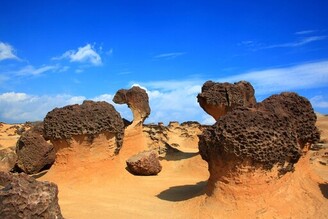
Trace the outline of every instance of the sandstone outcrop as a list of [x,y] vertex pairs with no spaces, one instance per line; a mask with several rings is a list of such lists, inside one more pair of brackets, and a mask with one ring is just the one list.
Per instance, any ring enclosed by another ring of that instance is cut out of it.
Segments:
[[250,172],[259,170],[263,170],[263,180],[268,180],[265,171],[273,169],[274,167],[278,170],[275,176],[271,170],[272,178],[278,178],[286,173],[294,170],[294,164],[298,162],[303,153],[308,150],[309,146],[319,140],[319,133],[315,125],[316,120],[316,116],[310,103],[306,98],[300,96],[295,93],[288,93],[286,92],[279,95],[274,95],[259,103],[253,108],[239,107],[219,118],[215,124],[205,129],[202,135],[200,135],[199,148],[202,158],[208,162],[210,175],[209,184],[212,190],[216,188],[215,184],[229,180],[235,181],[243,171]]
[[55,161],[56,153],[53,145],[47,142],[40,133],[37,132],[32,129],[27,131],[23,132],[16,145],[17,163],[18,168],[28,174],[32,174],[37,173],[42,169],[50,167]]
[[[148,124],[144,125],[143,130],[144,133],[147,138],[147,144],[149,148],[157,151],[161,157],[166,155],[166,151],[171,149],[171,147],[175,148],[180,148],[182,147],[189,150],[194,150],[194,149],[198,151],[198,135],[202,133],[203,128],[201,124],[197,122],[185,122],[180,124],[179,122],[172,121],[166,126],[160,123],[158,124]],[[169,145],[170,147],[166,147]]]
[[1,149],[0,152],[0,171],[7,172],[11,171],[15,166],[16,165],[17,157],[16,153],[15,152],[15,148],[13,147],[8,147],[10,148]]
[[23,173],[19,174],[16,174],[0,172],[0,214],[1,218],[56,218],[60,219],[63,218],[58,203],[58,189],[56,184],[48,182],[38,182],[33,178]]
[[162,169],[162,167],[159,161],[158,154],[154,151],[143,151],[145,152],[138,153],[138,154],[131,157],[126,161],[127,167],[130,172],[135,175],[146,175],[144,176],[153,175],[157,175]]
[[254,94],[254,88],[250,83],[245,81],[241,81],[237,83],[232,84],[228,83],[216,83],[212,81],[208,81],[203,84],[201,92],[197,97],[199,103],[203,110],[213,117],[216,120],[222,116],[238,107],[252,107],[256,105],[256,100]]
[[111,104],[104,102],[85,101],[80,105],[71,105],[60,108],[56,108],[47,114],[44,120],[44,137],[52,142],[56,149],[59,150],[65,148],[74,148],[78,150],[94,151],[92,152],[105,157],[103,158],[117,154],[122,146],[124,133],[124,126],[123,121],[120,115]]
[[117,91],[113,99],[113,102],[119,104],[127,104],[128,106],[131,110],[133,114],[133,123],[131,124],[132,128],[133,126],[142,125],[146,118],[150,115],[149,98],[147,92],[143,89],[139,87],[135,86],[131,87],[133,88],[127,90],[125,89],[121,89]]

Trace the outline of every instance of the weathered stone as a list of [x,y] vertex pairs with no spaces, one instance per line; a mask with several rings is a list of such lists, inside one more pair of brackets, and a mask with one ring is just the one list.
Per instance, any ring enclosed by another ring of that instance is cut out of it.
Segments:
[[238,107],[252,107],[256,105],[256,100],[254,94],[254,89],[250,83],[245,81],[241,81],[237,83],[232,84],[228,83],[216,83],[212,81],[208,81],[203,84],[202,91],[197,97],[198,101],[203,110],[213,117],[215,120]]
[[88,136],[92,140],[93,137],[102,133],[111,133],[115,135],[116,145],[115,153],[118,153],[123,143],[124,129],[124,124],[120,115],[111,104],[104,102],[84,101],[83,104],[79,105],[78,104],[66,106],[62,108],[56,108],[47,114],[44,120],[44,135],[46,139],[50,139],[51,141],[62,140],[68,140],[75,136]]
[[149,100],[147,92],[143,89],[139,87],[135,86],[132,87],[132,88],[128,90],[124,89],[118,90],[113,99],[113,103],[114,102],[118,104],[127,104],[128,106],[131,110],[133,114],[133,121],[132,126],[141,125],[142,125],[144,121],[150,114]]
[[15,148],[13,147],[9,147],[11,148],[7,148],[0,150],[0,171],[7,172],[11,171],[15,166],[16,165],[17,157],[16,153],[15,152]]
[[[207,128],[200,137],[199,148],[202,158],[209,163],[213,163],[213,159],[221,159],[221,162],[228,162],[231,158],[238,162],[245,160],[249,160],[255,164],[260,164],[265,168],[270,169],[276,164],[281,165],[281,173],[293,170],[292,166],[299,160],[305,147],[319,140],[319,133],[315,125],[316,117],[309,101],[295,93],[284,93],[272,96],[260,103],[254,108],[239,107],[221,117],[214,125]],[[217,168],[212,165],[210,169],[210,173],[212,168]]]
[[40,218],[49,219],[59,219],[63,218],[58,203],[58,188],[56,184],[49,182],[38,182],[33,178],[23,173],[19,174],[8,173],[0,172],[0,218],[23,218],[21,219],[31,218],[42,219]]
[[162,170],[162,166],[161,165],[158,158],[158,154],[154,151],[145,151],[133,156],[126,161],[128,170],[133,174],[138,175],[146,175],[144,176],[151,175],[156,175]]
[[20,169],[26,173],[31,174],[37,173],[44,168],[50,167],[54,163],[56,155],[55,149],[52,144],[48,143],[41,135],[36,132],[33,132],[33,130],[29,130],[24,132],[17,142],[16,148],[17,160],[17,165]]

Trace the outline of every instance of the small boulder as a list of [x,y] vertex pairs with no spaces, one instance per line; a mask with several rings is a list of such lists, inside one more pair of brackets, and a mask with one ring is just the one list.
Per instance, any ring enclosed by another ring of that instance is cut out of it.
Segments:
[[16,148],[17,160],[17,166],[23,171],[28,174],[32,174],[37,173],[44,168],[50,166],[54,163],[56,154],[53,145],[49,143],[38,133],[29,130],[29,131],[24,132],[17,142]]
[[25,218],[53,218],[62,219],[63,217],[61,213],[60,208],[58,204],[58,188],[56,184],[49,182],[40,182],[29,176],[23,173],[19,174],[15,173],[8,173],[0,172],[0,214],[1,218],[18,218],[16,219]]
[[162,167],[160,163],[158,158],[158,154],[154,151],[143,151],[145,152],[138,153],[138,154],[131,157],[126,161],[128,170],[133,174],[136,175],[146,175],[144,176],[151,175],[157,175],[162,169]]

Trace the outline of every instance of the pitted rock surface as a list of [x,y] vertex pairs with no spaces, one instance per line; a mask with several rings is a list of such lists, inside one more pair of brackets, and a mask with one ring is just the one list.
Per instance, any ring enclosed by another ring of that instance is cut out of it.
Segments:
[[128,106],[131,110],[133,114],[133,125],[142,125],[144,121],[150,114],[149,98],[147,92],[143,89],[137,86],[133,86],[132,88],[127,90],[125,89],[120,89],[115,95],[112,101],[118,104],[127,104]]
[[213,117],[215,120],[238,107],[254,107],[256,104],[256,100],[254,94],[254,88],[250,83],[245,81],[241,81],[237,83],[232,84],[228,83],[216,83],[212,81],[206,81],[203,86],[201,93],[197,97],[199,103],[203,110]]
[[34,132],[32,128],[31,130],[25,131],[21,136],[17,142],[16,148],[17,160],[17,165],[20,169],[26,173],[31,174],[37,173],[44,168],[50,167],[54,163],[56,155],[55,149],[52,144],[48,143],[38,132]]
[[158,154],[154,151],[145,151],[133,156],[126,161],[128,170],[135,175],[146,175],[144,176],[153,175],[157,175],[162,169],[162,167],[159,161]]
[[66,139],[70,139],[74,136],[83,135],[93,136],[103,132],[109,132],[115,134],[117,146],[116,153],[118,153],[121,147],[123,142],[124,128],[124,124],[122,119],[120,115],[111,104],[104,102],[85,101],[80,105],[76,104],[63,107],[64,108],[56,108],[47,114],[44,120],[44,135],[46,139],[55,140]]
[[302,154],[302,150],[306,143],[313,143],[319,140],[319,134],[315,124],[316,118],[311,105],[305,98],[293,93],[283,93],[279,95],[274,95],[258,104],[256,108],[249,108],[241,107],[234,110],[221,117],[214,125],[207,128],[200,137],[199,147],[202,158],[208,162],[215,157],[219,156],[223,159],[227,159],[232,155],[240,160],[249,159],[256,163],[262,164],[264,168],[270,169],[276,164],[280,164],[281,168],[286,163],[290,164],[288,170],[292,170],[290,166],[297,162]]
[[33,178],[23,173],[19,174],[8,173],[0,172],[0,214],[1,218],[34,218],[55,219],[59,219],[63,218],[58,203],[58,188],[56,184],[49,182],[41,182],[37,181]]

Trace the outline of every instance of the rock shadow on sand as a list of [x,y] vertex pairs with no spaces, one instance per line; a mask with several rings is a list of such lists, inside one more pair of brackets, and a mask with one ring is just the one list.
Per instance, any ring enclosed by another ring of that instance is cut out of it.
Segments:
[[160,157],[160,160],[175,161],[192,158],[193,157],[199,155],[199,152],[184,152],[166,143],[165,145],[166,149],[166,153],[164,157]]
[[184,201],[201,195],[205,194],[205,188],[207,184],[207,181],[201,181],[194,185],[189,185],[175,186],[171,187],[168,189],[163,191],[157,195],[158,198],[164,200],[174,202]]
[[319,187],[323,196],[327,199],[328,199],[328,184],[327,183],[325,184],[319,184]]

